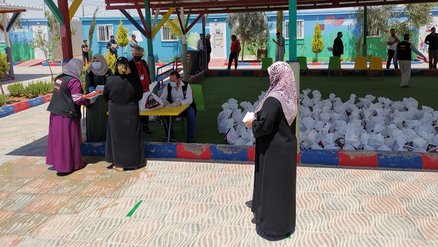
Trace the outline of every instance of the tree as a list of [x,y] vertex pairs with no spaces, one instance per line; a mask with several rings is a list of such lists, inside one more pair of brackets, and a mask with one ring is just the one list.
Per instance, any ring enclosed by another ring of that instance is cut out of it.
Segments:
[[112,72],[114,75],[115,69],[116,60],[116,56],[108,51],[104,54],[104,57],[108,65],[108,67]]
[[324,47],[324,42],[323,42],[321,33],[322,33],[319,23],[317,22],[315,26],[314,33],[314,38],[312,41],[312,52],[315,53],[315,59],[317,62],[318,58],[318,54],[323,51]]
[[121,19],[120,21],[117,33],[117,41],[118,45],[122,47],[122,54],[124,54],[124,49],[128,44],[129,40],[128,39],[128,32],[127,27],[126,29],[123,25],[123,23]]
[[245,45],[246,43],[252,55],[256,55],[258,48],[263,48],[267,47],[268,39],[268,33],[267,20],[265,14],[260,12],[253,12],[251,13],[240,13],[230,14],[228,18],[228,23],[233,34],[234,34],[240,38],[242,43],[242,61],[244,53]]
[[92,57],[92,46],[94,35],[95,28],[96,24],[96,16],[98,9],[99,8],[96,8],[93,14],[92,20],[91,21],[88,35],[88,39],[89,53],[89,61],[91,61]]
[[[47,59],[52,61],[55,60],[55,51],[59,48],[60,48],[61,39],[60,30],[60,25],[54,16],[49,11],[45,11],[45,15],[48,21],[48,38],[49,42],[47,42],[46,51],[47,53],[45,54],[46,58]],[[44,45],[44,42],[39,43]]]

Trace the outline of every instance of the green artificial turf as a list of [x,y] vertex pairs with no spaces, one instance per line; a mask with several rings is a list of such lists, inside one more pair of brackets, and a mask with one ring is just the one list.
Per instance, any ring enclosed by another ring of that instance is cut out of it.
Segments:
[[[420,105],[426,105],[438,110],[438,78],[434,77],[412,77],[410,83],[410,88],[399,88],[400,78],[396,76],[388,77],[365,77],[361,76],[353,77],[301,77],[301,90],[309,88],[313,90],[320,90],[323,99],[327,99],[330,93],[334,93],[344,101],[348,100],[352,93],[356,94],[359,98],[369,94],[379,97],[386,97],[392,100],[400,100],[406,97],[412,97],[418,100]],[[203,127],[203,121],[202,112],[198,112],[197,119],[197,125],[195,139],[196,143],[208,143],[225,144],[223,136],[217,132],[217,117],[219,112],[222,111],[221,105],[226,102],[229,98],[234,98],[240,102],[247,101],[254,103],[257,99],[261,91],[266,91],[269,85],[268,77],[207,77],[202,80],[203,91],[205,103],[205,127]],[[153,133],[145,136],[145,140],[161,141],[165,134],[161,125],[151,123],[150,127]],[[182,127],[181,122],[175,122],[174,128],[177,141],[185,141],[185,131]],[[186,126],[186,120],[184,120],[184,126]]]

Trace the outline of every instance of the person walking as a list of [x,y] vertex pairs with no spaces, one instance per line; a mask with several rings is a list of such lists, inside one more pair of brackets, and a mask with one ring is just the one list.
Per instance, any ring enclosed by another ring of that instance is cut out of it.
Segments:
[[290,65],[284,62],[276,62],[268,68],[270,86],[265,96],[256,107],[255,117],[245,122],[245,126],[252,129],[256,142],[255,147],[256,151],[253,196],[251,209],[255,217],[256,229],[260,236],[269,239],[281,239],[287,237],[295,231],[296,217],[296,172],[297,142],[295,134],[295,118],[297,114],[298,104],[294,75]]
[[429,69],[437,69],[438,53],[438,35],[436,32],[436,28],[434,27],[431,28],[431,33],[425,37],[425,42],[428,46],[429,64]]
[[241,50],[240,42],[237,39],[236,35],[232,35],[231,38],[232,41],[231,42],[229,59],[228,64],[228,70],[231,69],[231,66],[234,59],[235,70],[238,66],[238,57]]
[[105,160],[113,165],[109,167],[118,171],[137,169],[146,166],[141,128],[141,124],[139,114],[139,102],[142,98],[143,92],[138,76],[132,73],[128,60],[124,57],[120,57],[116,62],[115,75],[108,77],[103,96],[108,102],[109,112],[106,143]]
[[400,67],[401,77],[401,82],[400,87],[404,88],[408,88],[409,86],[409,82],[411,74],[411,60],[412,52],[416,53],[417,55],[422,57],[425,61],[427,61],[426,57],[420,52],[417,50],[413,44],[409,42],[410,37],[409,33],[404,35],[404,40],[398,43],[395,57],[399,63]]
[[80,106],[92,103],[90,100],[83,98],[82,89],[80,79],[84,63],[81,60],[73,58],[62,68],[62,74],[55,78],[53,94],[51,100],[47,109],[50,113],[46,162],[51,168],[56,171],[58,176],[62,176],[67,175],[77,170],[84,168],[86,165],[82,159],[80,148],[81,146],[81,130],[80,125],[81,113]]
[[[102,142],[106,140],[107,125],[108,119],[107,113],[108,111],[108,104],[103,97],[98,97],[92,105],[87,106],[86,111],[86,125],[87,141],[92,142]],[[98,86],[105,86],[107,77],[112,75],[111,71],[108,67],[107,63],[104,57],[98,54],[95,54],[92,59],[92,63],[88,67],[86,71],[85,80],[85,87],[88,94],[95,91]]]
[[395,56],[394,57],[396,51],[398,42],[400,42],[399,38],[396,36],[396,32],[394,28],[393,27],[390,31],[390,35],[387,40],[388,50],[387,56],[388,56],[386,67],[388,69],[390,69],[391,60],[393,60],[395,70],[396,69],[398,69],[398,64],[396,59]]

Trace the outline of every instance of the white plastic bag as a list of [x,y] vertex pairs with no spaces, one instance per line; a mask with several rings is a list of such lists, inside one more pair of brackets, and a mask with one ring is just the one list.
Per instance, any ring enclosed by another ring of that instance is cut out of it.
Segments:
[[139,110],[142,111],[150,111],[158,109],[163,107],[164,105],[164,103],[162,99],[153,93],[149,92],[145,92],[143,95],[142,99],[139,102]]

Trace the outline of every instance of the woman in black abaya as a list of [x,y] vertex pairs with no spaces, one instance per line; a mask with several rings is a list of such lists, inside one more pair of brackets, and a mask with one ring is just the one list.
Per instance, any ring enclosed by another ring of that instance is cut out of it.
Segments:
[[296,213],[296,161],[297,145],[294,122],[297,112],[297,96],[294,76],[289,64],[282,62],[276,62],[268,68],[270,82],[270,86],[265,96],[256,108],[255,117],[246,122],[246,126],[253,129],[253,133],[256,140],[256,155],[255,164],[254,187],[252,206],[258,233],[263,237],[273,240],[287,237],[295,231]]
[[107,162],[112,163],[112,168],[118,171],[137,169],[145,166],[145,161],[138,102],[142,98],[143,92],[138,76],[133,76],[127,59],[122,57],[117,60],[115,70],[115,76],[108,77],[104,91],[104,96],[108,102],[109,111],[107,133],[105,158]]

